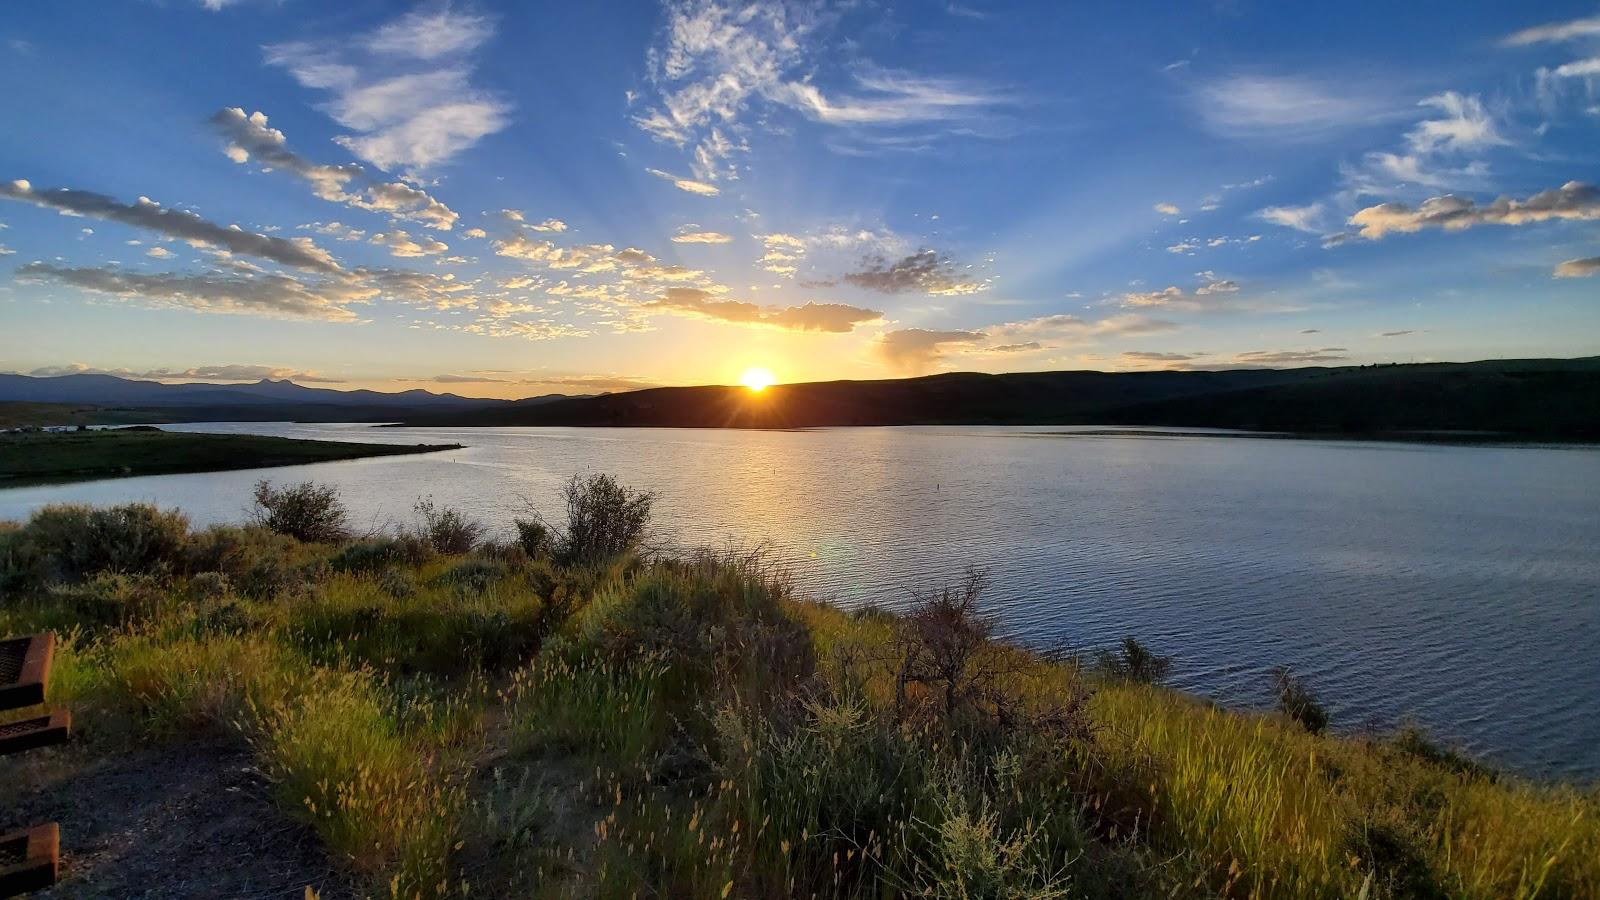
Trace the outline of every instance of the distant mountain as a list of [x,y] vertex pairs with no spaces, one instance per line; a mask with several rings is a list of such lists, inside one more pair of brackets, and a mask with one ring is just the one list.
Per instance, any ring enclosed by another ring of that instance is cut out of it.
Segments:
[[[0,407],[11,407],[11,418],[21,422],[44,424],[210,421],[393,421],[419,414],[484,411],[512,401],[468,397],[419,389],[390,393],[368,390],[340,390],[307,387],[288,380],[265,380],[245,384],[169,383],[87,374],[46,377],[0,374]],[[516,402],[531,405],[569,399],[566,395],[551,394]]]
[[287,380],[264,380],[246,384],[170,383],[88,374],[47,377],[0,374],[0,401],[95,404],[99,405],[180,406],[250,404],[302,404],[454,409],[500,404],[501,400],[463,397],[452,393],[435,393],[421,389],[390,393],[367,390],[338,390],[306,387]]
[[1168,425],[1351,434],[1427,430],[1498,432],[1531,436],[1600,438],[1600,357],[1569,360],[1525,360],[1356,367],[1114,373],[1087,371],[1003,374],[955,373],[908,379],[822,382],[773,386],[762,392],[723,386],[663,388],[541,403],[521,401],[475,410],[423,412],[403,419],[414,425],[544,425],[773,428],[927,424],[1097,424]]

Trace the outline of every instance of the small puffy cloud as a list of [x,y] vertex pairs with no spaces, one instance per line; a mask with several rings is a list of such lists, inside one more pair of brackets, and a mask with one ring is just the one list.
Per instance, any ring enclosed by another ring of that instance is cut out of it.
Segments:
[[919,293],[933,295],[963,295],[976,293],[985,289],[987,284],[976,281],[958,272],[951,263],[932,250],[921,250],[893,262],[880,258],[867,261],[861,270],[844,274],[842,280],[855,286],[884,293]]
[[1320,225],[1324,215],[1324,206],[1320,202],[1302,206],[1280,206],[1268,207],[1259,211],[1257,217],[1274,224],[1300,231],[1311,233],[1319,233],[1324,230]]
[[172,252],[161,246],[155,246],[146,251],[147,256],[158,259],[164,259],[173,256]]
[[134,204],[125,204],[103,194],[63,188],[35,191],[26,179],[0,183],[0,197],[58,210],[62,213],[85,216],[149,230],[195,244],[219,248],[234,253],[267,259],[287,266],[326,273],[342,271],[331,255],[307,238],[285,239],[243,230],[236,225],[221,226],[187,210],[165,208],[146,197],[140,197]]
[[464,237],[475,239],[483,239],[487,237],[487,233],[483,228],[470,228],[463,232]]
[[1503,196],[1488,204],[1479,206],[1474,200],[1453,195],[1433,197],[1414,208],[1404,203],[1390,202],[1362,209],[1349,218],[1349,225],[1357,227],[1360,237],[1377,241],[1392,232],[1413,233],[1428,228],[1460,230],[1484,224],[1517,225],[1554,220],[1600,220],[1600,190],[1589,184],[1571,181],[1559,188],[1540,192],[1524,200]]
[[1554,43],[1586,38],[1600,37],[1600,17],[1590,17],[1542,25],[1528,28],[1509,35],[1502,42],[1509,46],[1524,46],[1541,43]]
[[727,234],[711,231],[690,231],[677,233],[671,238],[674,243],[723,244],[731,242],[733,238]]
[[1153,209],[1157,212],[1167,216],[1174,216],[1180,214],[1181,211],[1179,207],[1169,202],[1162,202],[1154,205]]
[[1217,278],[1214,273],[1208,270],[1196,274],[1203,281],[1202,285],[1195,290],[1195,294],[1201,296],[1230,293],[1235,293],[1239,291],[1239,285],[1233,280]]
[[647,173],[671,182],[674,186],[683,191],[703,196],[716,196],[721,193],[720,189],[712,184],[678,176],[662,170],[653,168],[646,168]]
[[1583,258],[1564,261],[1557,266],[1554,271],[1554,276],[1560,278],[1575,278],[1595,276],[1600,273],[1600,256]]
[[300,228],[328,236],[340,241],[358,241],[366,239],[367,233],[363,230],[334,221],[326,223],[318,222],[300,226]]
[[374,234],[369,243],[388,248],[393,256],[404,258],[441,254],[449,249],[447,245],[427,235],[421,235],[414,239],[407,231],[397,229],[391,232]]
[[539,223],[525,226],[534,231],[546,233],[560,233],[568,230],[568,226],[564,221],[553,218],[549,218]]

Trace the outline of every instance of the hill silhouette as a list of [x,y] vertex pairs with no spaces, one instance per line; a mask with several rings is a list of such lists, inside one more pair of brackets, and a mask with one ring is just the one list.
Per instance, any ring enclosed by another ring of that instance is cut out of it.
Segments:
[[1600,358],[1523,360],[1393,365],[1361,367],[1112,373],[1085,371],[1002,374],[952,373],[905,379],[779,384],[760,392],[729,386],[659,388],[587,398],[537,402],[519,401],[471,411],[418,413],[405,418],[405,424],[472,426],[609,426],[751,428],[957,424],[1165,425],[1351,434],[1408,431],[1468,431],[1555,438],[1600,438]]

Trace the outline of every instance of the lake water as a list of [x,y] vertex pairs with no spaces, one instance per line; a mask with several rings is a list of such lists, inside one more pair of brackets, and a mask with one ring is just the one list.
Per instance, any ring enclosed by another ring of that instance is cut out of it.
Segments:
[[989,568],[994,582],[988,601],[1008,636],[1035,646],[1094,647],[1130,634],[1175,658],[1175,685],[1233,704],[1267,706],[1269,668],[1289,664],[1322,695],[1338,727],[1390,726],[1408,716],[1470,751],[1529,774],[1600,778],[1600,448],[1504,448],[1210,437],[1062,436],[1059,428],[865,428],[778,432],[614,429],[408,429],[251,423],[168,426],[174,430],[237,431],[323,439],[467,444],[461,451],[280,469],[137,478],[0,491],[0,518],[21,518],[43,503],[150,501],[185,509],[198,524],[242,520],[255,479],[312,479],[338,485],[360,526],[410,521],[414,500],[424,494],[504,529],[530,503],[554,513],[560,486],[572,473],[611,472],[629,484],[658,492],[660,536],[684,545],[768,545],[785,560],[807,592],[845,605],[905,603],[912,588],[936,586],[972,563]]

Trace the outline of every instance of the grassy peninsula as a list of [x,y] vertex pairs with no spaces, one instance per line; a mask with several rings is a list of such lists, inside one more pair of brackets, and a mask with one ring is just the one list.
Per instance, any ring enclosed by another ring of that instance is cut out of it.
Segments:
[[1308,685],[1279,672],[1280,711],[1227,710],[1160,686],[1168,662],[1133,640],[1093,658],[1050,658],[995,641],[982,611],[982,574],[928,591],[901,614],[843,611],[800,598],[759,555],[648,552],[641,548],[652,500],[601,476],[570,486],[566,515],[518,520],[516,540],[496,541],[459,513],[421,500],[414,527],[352,539],[337,495],[316,485],[258,486],[255,523],[193,532],[181,515],[146,506],[49,508],[0,529],[0,635],[53,630],[63,639],[48,702],[71,709],[78,736],[66,747],[4,761],[0,828],[55,818],[63,825],[65,895],[488,897],[767,897],[1592,898],[1600,895],[1600,792],[1591,786],[1535,784],[1488,770],[1409,731],[1390,736],[1330,732]]
[[462,445],[408,445],[318,441],[254,435],[167,432],[150,426],[135,426],[126,428],[65,431],[17,431],[0,434],[0,486],[146,475],[269,467],[458,449]]

